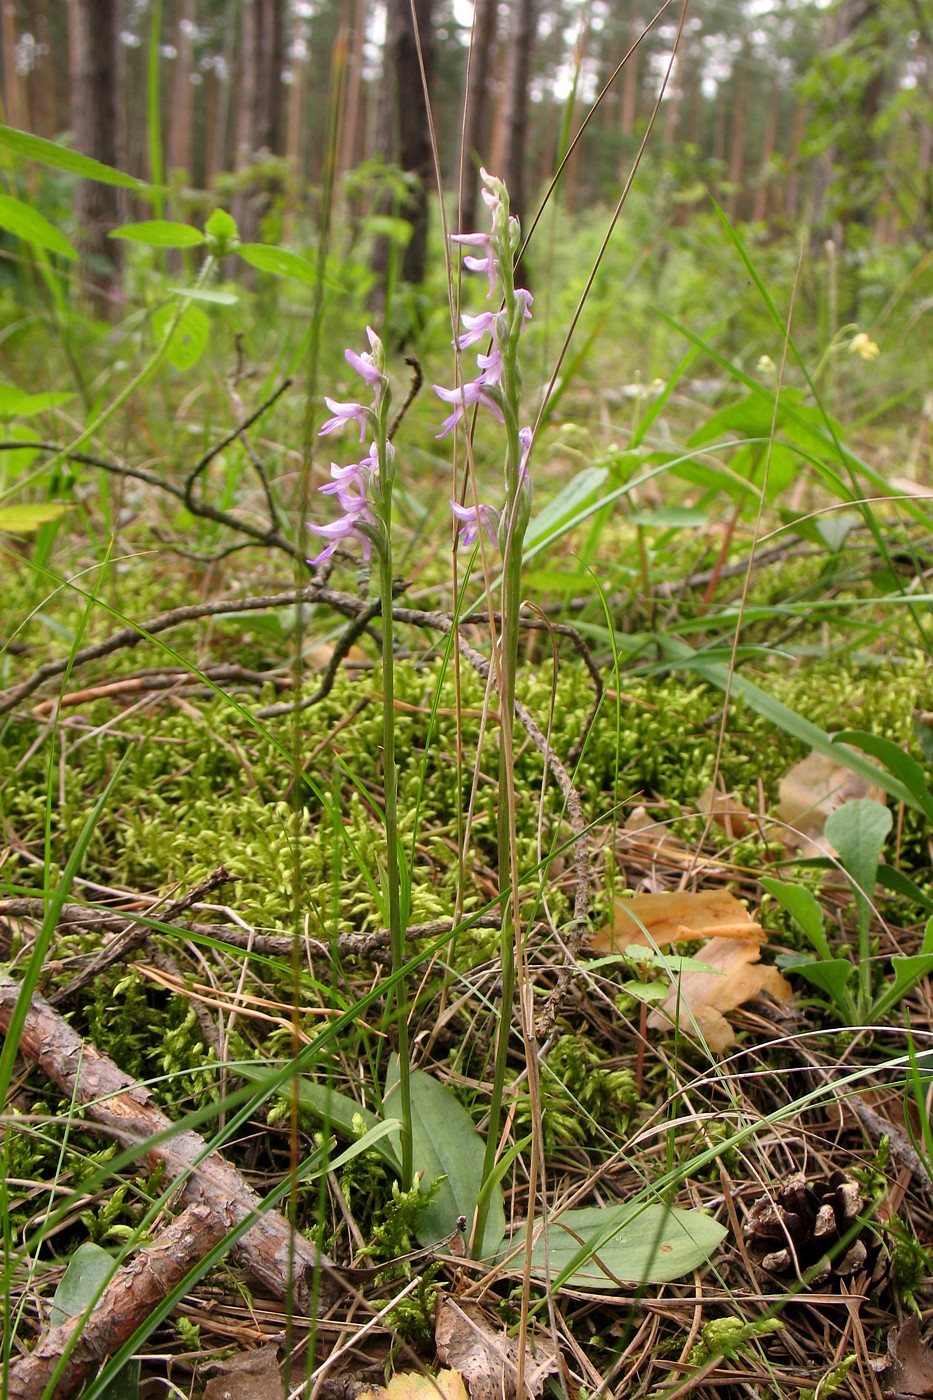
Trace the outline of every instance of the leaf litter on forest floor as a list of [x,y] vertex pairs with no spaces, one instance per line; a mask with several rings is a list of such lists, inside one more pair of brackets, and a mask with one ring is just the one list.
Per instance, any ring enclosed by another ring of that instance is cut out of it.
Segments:
[[[471,1400],[512,1400],[517,1394],[518,1362],[518,1344],[477,1304],[445,1297],[438,1307],[435,1335],[438,1356],[441,1361],[456,1369],[468,1386]],[[524,1396],[537,1397],[542,1393],[547,1377],[558,1370],[559,1364],[554,1345],[547,1339],[539,1336],[535,1340],[533,1354],[526,1350],[523,1370]]]
[[682,1032],[697,1040],[702,1036],[711,1051],[719,1053],[735,1042],[735,1035],[726,1014],[765,993],[784,1003],[793,995],[790,985],[777,969],[760,963],[761,946],[767,935],[736,897],[723,889],[696,892],[684,891],[637,895],[615,903],[613,929],[605,928],[593,936],[592,947],[599,952],[624,952],[628,947],[662,949],[675,942],[704,940],[695,956],[707,969],[687,968],[678,975],[664,1000],[648,1017],[649,1028],[662,1029],[678,1023]]

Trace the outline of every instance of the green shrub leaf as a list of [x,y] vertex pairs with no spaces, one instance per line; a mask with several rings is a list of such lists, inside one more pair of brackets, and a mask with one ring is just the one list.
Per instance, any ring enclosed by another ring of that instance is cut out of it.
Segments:
[[185,371],[193,367],[200,359],[208,345],[210,336],[210,319],[200,308],[193,305],[186,306],[179,317],[175,306],[167,305],[160,308],[153,316],[153,326],[160,343],[171,329],[171,337],[167,351],[169,362],[180,371]]
[[20,238],[46,250],[73,260],[78,260],[78,253],[69,241],[47,219],[28,204],[9,195],[0,194],[0,226]]
[[[243,244],[236,249],[236,253],[246,262],[258,270],[280,277],[288,277],[308,285],[316,285],[320,279],[316,264],[307,258],[293,251],[274,246],[259,244]],[[326,277],[321,279],[326,286],[339,289],[339,285]]]
[[20,157],[106,184],[136,190],[147,189],[146,183],[78,152],[68,149],[53,142],[7,126],[0,125],[0,147]]
[[138,243],[153,247],[172,248],[182,248],[202,245],[205,241],[204,233],[188,224],[164,220],[147,220],[121,226],[111,231],[109,237]]

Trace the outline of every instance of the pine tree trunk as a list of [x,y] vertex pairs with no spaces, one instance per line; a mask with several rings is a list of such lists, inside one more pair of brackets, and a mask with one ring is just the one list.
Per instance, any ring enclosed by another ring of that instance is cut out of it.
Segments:
[[[118,38],[120,19],[120,0],[71,0],[71,84],[72,126],[76,150],[115,167],[121,165]],[[82,248],[86,258],[81,270],[100,314],[108,314],[119,298],[120,245],[106,236],[122,222],[118,189],[89,179],[79,181],[74,205],[82,231]]]
[[[398,165],[411,181],[408,197],[394,211],[411,224],[412,232],[401,256],[400,279],[414,286],[424,281],[428,231],[428,192],[432,178],[432,152],[419,49],[420,44],[429,92],[432,84],[435,45],[434,41],[433,0],[414,0],[414,16],[410,0],[388,0],[383,93],[383,152],[387,162]],[[385,310],[392,253],[388,240],[378,239],[371,263],[379,281],[373,302],[378,313]]]
[[[281,154],[283,130],[283,98],[281,77],[284,59],[284,0],[244,0],[238,94],[236,141],[236,171],[246,173],[258,154]],[[245,189],[234,199],[234,211],[243,241],[254,241],[258,238],[261,220],[274,193],[267,184],[264,188]]]
[[477,168],[492,159],[485,146],[488,138],[490,108],[488,89],[496,38],[498,11],[496,0],[476,0],[465,100],[464,131],[460,170],[460,188],[461,194],[460,231],[475,230],[478,192]]
[[537,28],[537,0],[513,0],[507,66],[504,120],[506,146],[503,165],[503,177],[508,188],[512,210],[524,221],[529,193],[526,187],[526,173],[528,162],[527,136],[530,81]]

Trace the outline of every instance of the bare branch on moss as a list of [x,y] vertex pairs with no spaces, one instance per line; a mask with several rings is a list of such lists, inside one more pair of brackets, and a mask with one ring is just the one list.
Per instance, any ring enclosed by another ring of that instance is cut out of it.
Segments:
[[[179,1131],[155,1104],[147,1089],[120,1070],[90,1042],[82,1039],[42,996],[35,994],[26,1012],[18,1047],[21,1053],[34,1063],[78,1106],[84,1107],[88,1121],[99,1125],[126,1147],[139,1150],[151,1170],[162,1164],[170,1181],[178,1181],[186,1201],[208,1205],[231,1231],[248,1219],[252,1223],[236,1245],[236,1252],[254,1277],[280,1298],[291,1302],[306,1316],[317,1303],[319,1286],[332,1286],[335,1266],[292,1227],[279,1211],[266,1209],[261,1198],[220,1152],[210,1151],[206,1141],[192,1130]],[[6,976],[0,979],[0,1031],[7,1035],[22,988]]]
[[11,1400],[41,1400],[55,1379],[52,1394],[60,1400],[77,1394],[100,1369],[105,1360],[120,1349],[172,1291],[182,1284],[187,1275],[223,1238],[227,1230],[222,1216],[206,1204],[196,1203],[189,1206],[133,1258],[115,1272],[92,1309],[46,1330],[30,1353],[10,1361],[7,1394]]

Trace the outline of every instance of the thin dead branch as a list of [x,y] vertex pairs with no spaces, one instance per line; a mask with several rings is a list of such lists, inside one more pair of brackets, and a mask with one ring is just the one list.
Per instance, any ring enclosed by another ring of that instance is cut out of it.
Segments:
[[136,1257],[116,1271],[88,1315],[80,1314],[46,1330],[30,1353],[11,1362],[8,1374],[8,1400],[38,1400],[45,1395],[61,1400],[76,1394],[94,1377],[106,1359],[117,1351],[185,1277],[223,1238],[227,1228],[222,1216],[206,1204],[196,1203],[189,1206]]
[[[248,1219],[253,1223],[237,1243],[236,1252],[255,1278],[280,1298],[290,1298],[305,1315],[316,1303],[319,1287],[334,1287],[334,1265],[289,1224],[280,1211],[269,1210],[237,1170],[217,1151],[210,1152],[204,1138],[190,1130],[177,1131],[143,1086],[128,1076],[90,1042],[81,1038],[41,995],[35,994],[26,1012],[18,1047],[20,1053],[38,1065],[74,1104],[85,1109],[89,1121],[100,1125],[126,1148],[139,1148],[150,1169],[163,1165],[169,1181],[179,1180],[184,1200],[205,1204],[231,1230]],[[19,984],[6,976],[0,980],[0,1031],[7,1035],[21,991]]]

